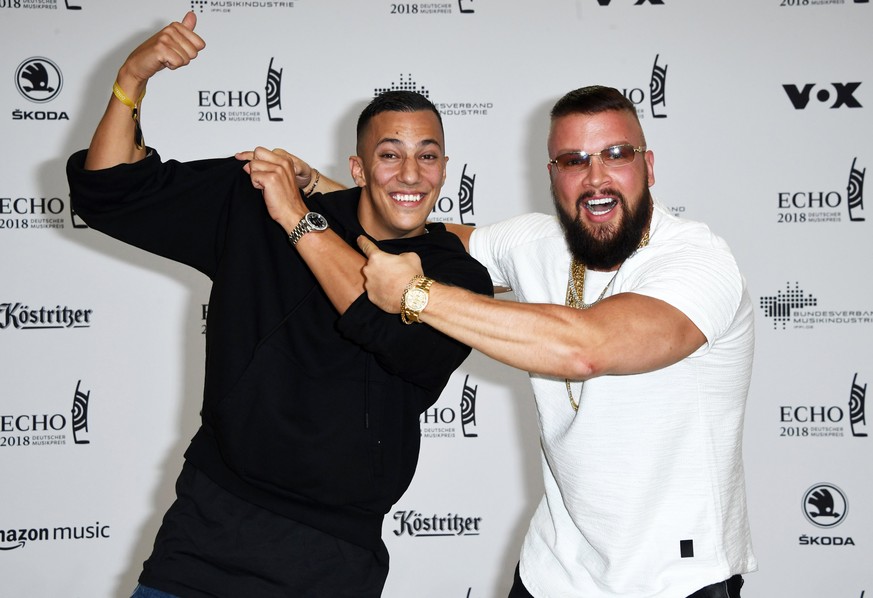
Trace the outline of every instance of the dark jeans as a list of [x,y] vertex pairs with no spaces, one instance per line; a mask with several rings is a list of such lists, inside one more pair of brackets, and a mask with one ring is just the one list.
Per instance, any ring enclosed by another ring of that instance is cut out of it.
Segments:
[[[744,582],[743,578],[737,574],[724,581],[709,585],[695,592],[686,598],[740,598],[740,589]],[[513,585],[509,593],[508,598],[534,598],[524,586],[520,578],[518,565],[515,571]]]

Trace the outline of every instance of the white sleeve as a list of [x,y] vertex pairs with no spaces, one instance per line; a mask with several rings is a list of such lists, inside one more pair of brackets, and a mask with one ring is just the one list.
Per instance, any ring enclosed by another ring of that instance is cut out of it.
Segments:
[[513,288],[513,281],[517,278],[514,273],[516,266],[513,259],[513,253],[516,248],[526,245],[544,237],[554,235],[556,220],[554,216],[537,213],[532,213],[519,216],[490,225],[479,227],[472,232],[469,242],[469,253],[487,268],[495,287]]
[[692,245],[683,243],[678,248],[676,243],[670,243],[639,255],[645,260],[629,279],[629,291],[663,300],[681,311],[692,321],[711,343],[725,333],[733,322],[740,307],[745,289],[745,283],[734,258],[724,241],[713,235],[706,243]]

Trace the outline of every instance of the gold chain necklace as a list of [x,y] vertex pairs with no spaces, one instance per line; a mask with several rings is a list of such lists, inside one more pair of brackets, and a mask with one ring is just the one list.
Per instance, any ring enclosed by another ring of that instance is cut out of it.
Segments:
[[[573,257],[570,265],[565,303],[567,306],[579,309],[587,309],[597,304],[604,298],[607,291],[615,280],[624,262],[620,264],[595,301],[589,304],[584,302],[584,289],[586,270],[585,264],[580,263]],[[569,378],[565,378],[566,388],[571,407],[574,411],[578,411],[579,403],[574,399]],[[627,259],[631,257],[640,249],[649,244],[649,231],[647,228],[637,248]],[[580,402],[584,382],[583,380],[580,388]]]

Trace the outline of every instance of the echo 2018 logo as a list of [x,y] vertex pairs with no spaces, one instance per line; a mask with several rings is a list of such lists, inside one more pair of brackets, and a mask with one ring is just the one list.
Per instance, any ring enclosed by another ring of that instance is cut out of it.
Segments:
[[263,119],[260,110],[261,104],[265,105],[268,122],[283,122],[283,117],[278,113],[281,109],[281,88],[283,69],[274,67],[275,58],[271,57],[268,65],[265,84],[263,93],[254,89],[220,90],[198,90],[198,109],[197,121],[214,123],[229,122],[258,122]]
[[[423,438],[455,438],[457,434],[455,423],[458,419],[458,413],[455,407],[441,407],[436,405],[422,413],[420,417],[421,433]],[[464,438],[477,438],[476,403],[478,386],[471,383],[469,374],[464,379],[459,405],[461,434]]]
[[[649,105],[652,118],[666,118],[666,94],[667,72],[668,66],[665,64],[659,64],[660,55],[656,55],[654,61],[650,76],[648,93]],[[646,92],[640,88],[625,88],[621,90],[625,97],[637,107],[637,111],[640,116],[644,116],[644,111],[641,107],[645,101],[647,96]]]
[[74,445],[90,445],[88,418],[91,392],[82,388],[82,381],[78,380],[75,386],[70,418],[62,413],[35,413],[16,414],[4,413],[0,414],[0,448],[12,447],[25,448],[40,446],[60,446],[68,444],[65,430],[70,421]]
[[810,190],[780,191],[777,195],[777,222],[781,224],[810,224],[843,222],[843,205],[851,223],[865,222],[863,193],[866,168],[860,166],[858,157],[854,157],[850,166],[845,196],[837,189],[825,190]]

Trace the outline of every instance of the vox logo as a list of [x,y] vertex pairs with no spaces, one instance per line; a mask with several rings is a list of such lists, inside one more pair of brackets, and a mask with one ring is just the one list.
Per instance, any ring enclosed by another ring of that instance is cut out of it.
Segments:
[[816,99],[819,103],[830,104],[829,108],[834,109],[843,107],[854,108],[859,108],[863,106],[854,95],[862,82],[851,82],[849,83],[833,83],[826,85],[821,85],[813,83],[807,83],[800,86],[792,84],[783,84],[784,89],[795,109],[801,110],[806,108],[812,98]]

